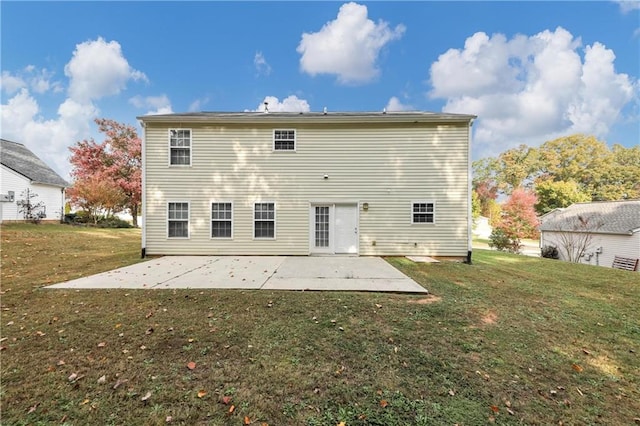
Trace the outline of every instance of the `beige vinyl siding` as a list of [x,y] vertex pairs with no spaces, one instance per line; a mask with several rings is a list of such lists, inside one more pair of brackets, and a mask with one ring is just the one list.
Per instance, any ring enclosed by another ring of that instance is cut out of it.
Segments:
[[[439,256],[466,256],[468,245],[468,165],[469,135],[467,123],[443,125],[429,123],[341,124],[322,125],[299,123],[247,126],[237,124],[221,126],[177,122],[173,125],[147,123],[145,130],[146,158],[146,253],[151,254],[278,254],[309,255],[309,207],[311,202],[359,202],[359,255],[417,254]],[[168,240],[166,234],[166,200],[188,200],[190,204],[190,240]],[[192,166],[168,167],[168,128],[192,128]],[[210,235],[210,204],[212,200],[233,200],[233,240],[211,240]],[[276,240],[254,240],[253,235],[253,204],[262,201],[276,202]],[[411,224],[411,201],[432,200],[436,207],[435,224]],[[273,151],[273,129],[296,129],[296,151]],[[365,212],[360,205],[369,203],[369,209]]]

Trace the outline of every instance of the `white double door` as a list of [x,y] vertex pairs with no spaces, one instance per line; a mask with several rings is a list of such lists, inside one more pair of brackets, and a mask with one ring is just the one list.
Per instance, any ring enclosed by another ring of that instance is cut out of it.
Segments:
[[322,204],[312,204],[310,210],[310,252],[321,254],[358,254],[358,204]]

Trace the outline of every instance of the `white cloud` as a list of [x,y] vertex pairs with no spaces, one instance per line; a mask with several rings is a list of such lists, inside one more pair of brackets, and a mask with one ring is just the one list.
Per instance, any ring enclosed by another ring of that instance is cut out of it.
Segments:
[[625,74],[616,73],[614,67],[615,54],[598,42],[584,49],[584,60],[581,56],[581,41],[559,26],[554,32],[547,30],[530,37],[519,35],[509,40],[500,33],[490,37],[480,31],[468,38],[463,49],[452,49],[441,55],[431,67],[430,74],[432,86],[431,97],[447,99],[443,111],[476,114],[479,118],[475,126],[475,141],[490,155],[521,143],[538,144],[563,134],[581,132],[604,136],[619,118],[622,110],[634,98],[634,82]]
[[0,84],[2,89],[6,94],[11,95],[15,93],[22,88],[27,86],[27,84],[21,76],[14,75],[7,71],[2,71],[0,78]]
[[85,102],[120,93],[125,87],[129,80],[140,80],[147,81],[145,74],[132,68],[122,53],[120,44],[115,41],[107,42],[101,37],[96,40],[90,40],[77,45],[71,60],[65,67],[65,73],[70,79],[69,96],[81,102]]
[[632,1],[626,0],[617,0],[616,3],[618,3],[622,12],[627,13],[640,9],[640,1],[636,0],[630,0]]
[[[65,75],[69,78],[68,89],[68,97],[58,107],[55,118],[44,118],[34,94],[42,96],[51,92],[55,93],[63,90],[62,83],[53,79],[54,73],[46,69],[39,69],[33,65],[29,65],[15,73],[2,72],[2,90],[12,96],[1,108],[1,137],[23,143],[68,180],[70,169],[68,148],[77,141],[91,137],[95,129],[93,121],[100,113],[95,101],[103,97],[118,94],[124,89],[128,80],[146,80],[144,74],[131,68],[122,54],[119,44],[114,41],[107,43],[101,37],[98,40],[85,42],[77,45],[72,57],[65,67]],[[145,101],[159,112],[170,111],[170,103],[166,97],[159,97]]]
[[188,111],[191,112],[196,112],[201,111],[202,107],[208,103],[210,99],[208,98],[210,97],[205,97],[203,98],[197,99],[192,102],[189,106]]
[[143,97],[138,95],[129,99],[129,103],[140,109],[147,108],[151,108],[151,110],[147,111],[145,115],[150,115],[169,114],[173,112],[169,98],[164,94],[157,96],[153,96]]
[[31,149],[46,163],[58,171],[64,177],[68,177],[70,166],[68,160],[69,154],[68,147],[75,142],[89,135],[91,120],[99,114],[97,108],[91,104],[81,104],[68,98],[58,107],[58,118],[46,120],[39,115],[40,110],[37,101],[32,97],[27,89],[23,88],[19,93],[9,100],[7,104],[2,106],[1,116],[2,126],[2,137],[11,140],[22,143]]
[[244,110],[246,111],[265,112],[265,103],[267,103],[269,112],[310,112],[310,107],[307,101],[303,99],[299,99],[296,95],[291,95],[284,99],[281,103],[278,98],[273,96],[266,96],[261,104],[254,110]]
[[46,93],[51,90],[56,93],[62,91],[62,84],[58,81],[53,80],[54,73],[45,68],[41,69],[37,69],[34,65],[28,65],[23,69],[14,74],[8,71],[2,71],[2,89],[6,94],[11,95],[15,93],[20,89],[26,87],[30,87],[33,92],[40,94]]
[[397,111],[407,111],[414,110],[412,106],[408,104],[403,104],[400,100],[400,99],[394,96],[390,98],[385,108],[386,110],[390,112]]
[[266,60],[262,52],[256,52],[254,58],[254,64],[256,68],[258,76],[259,75],[264,75],[268,76],[271,72],[272,68],[271,67]]
[[340,84],[361,84],[369,82],[376,78],[380,72],[377,66],[377,60],[382,48],[390,42],[402,37],[406,27],[400,24],[391,30],[387,22],[381,20],[376,23],[368,18],[368,11],[366,6],[351,2],[341,6],[336,19],[325,24],[320,31],[313,33],[304,33],[296,51],[301,54],[300,62],[301,70],[313,76],[320,74],[336,74]]

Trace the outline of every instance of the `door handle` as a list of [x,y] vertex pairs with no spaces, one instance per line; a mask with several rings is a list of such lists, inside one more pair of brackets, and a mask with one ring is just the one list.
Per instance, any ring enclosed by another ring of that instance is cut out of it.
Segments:
[[357,234],[358,233],[358,229],[356,226],[354,229],[354,233]]

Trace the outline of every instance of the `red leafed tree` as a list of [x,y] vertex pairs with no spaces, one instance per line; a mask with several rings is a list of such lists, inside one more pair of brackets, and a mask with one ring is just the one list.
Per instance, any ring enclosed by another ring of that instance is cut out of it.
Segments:
[[96,224],[101,212],[106,212],[107,216],[116,211],[126,202],[126,196],[121,188],[113,184],[113,182],[96,175],[97,176],[89,176],[82,179],[74,181],[73,186],[68,190],[68,194],[75,204],[79,206],[85,210]]
[[[70,161],[73,166],[72,175],[74,182],[74,186],[85,187],[96,186],[89,180],[97,179],[117,189],[123,196],[121,204],[114,207],[113,211],[120,209],[128,209],[133,219],[133,225],[137,227],[137,216],[140,209],[142,184],[141,179],[141,141],[134,127],[108,119],[95,119],[96,123],[99,127],[99,131],[105,135],[105,140],[101,143],[96,143],[93,139],[80,141],[70,148],[72,154]],[[71,195],[72,202],[81,205],[75,197]],[[112,194],[111,190],[103,193]],[[70,194],[74,194],[73,188]]]
[[501,244],[503,245],[502,249],[507,249],[514,252],[519,252],[521,247],[521,240],[524,238],[537,238],[539,221],[534,207],[537,202],[536,194],[521,188],[516,188],[502,207],[502,215],[498,224],[491,237],[493,245],[499,249]]

